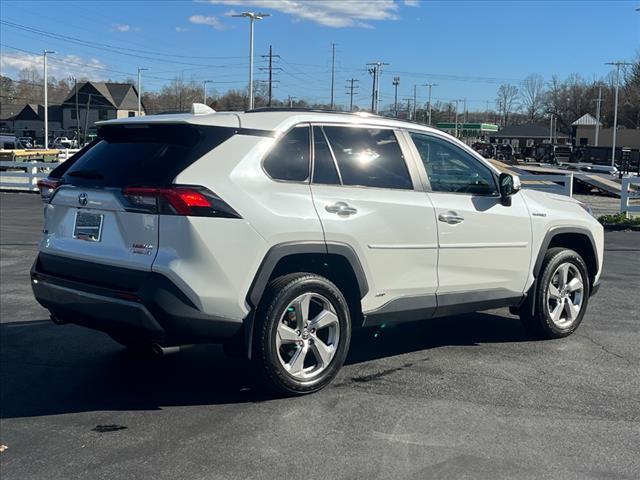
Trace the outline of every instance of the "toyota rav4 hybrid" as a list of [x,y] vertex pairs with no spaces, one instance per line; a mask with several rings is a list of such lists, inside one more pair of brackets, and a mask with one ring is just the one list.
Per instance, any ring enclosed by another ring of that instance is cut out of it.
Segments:
[[519,315],[526,329],[537,338],[558,338],[571,334],[583,319],[590,296],[597,290],[603,262],[603,229],[582,204],[572,198],[520,188],[519,178],[500,172],[469,147],[445,133],[420,125],[369,115],[296,110],[257,110],[240,113],[217,113],[203,105],[195,105],[191,113],[130,118],[101,122],[97,139],[51,173],[40,185],[45,207],[44,233],[31,274],[34,295],[57,323],[73,323],[105,332],[125,347],[166,350],[193,343],[222,343],[232,353],[248,356],[267,385],[286,395],[319,391],[335,377],[347,354],[353,329],[393,322],[406,322],[506,306]]

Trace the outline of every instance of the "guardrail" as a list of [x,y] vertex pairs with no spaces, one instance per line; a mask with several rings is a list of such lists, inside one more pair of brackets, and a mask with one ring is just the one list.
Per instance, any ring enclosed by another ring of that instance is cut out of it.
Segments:
[[68,159],[80,150],[81,149],[60,149],[58,156],[59,161],[64,161]]
[[52,162],[0,161],[0,169],[21,169],[19,170],[0,171],[0,189],[7,189],[21,191],[38,191],[37,185],[37,181],[47,177],[50,171],[63,162]]
[[630,203],[630,199],[640,199],[640,192],[631,192],[629,187],[633,184],[640,185],[640,177],[636,177],[634,178],[623,178],[621,185],[621,195],[620,212],[628,214],[631,213],[640,213],[640,203],[632,205]]
[[[573,173],[568,173],[566,174],[560,174],[538,175],[534,174],[518,175],[523,184],[523,187],[545,191],[550,191],[571,197],[573,194]],[[537,182],[535,183],[529,183],[525,184],[525,182]]]

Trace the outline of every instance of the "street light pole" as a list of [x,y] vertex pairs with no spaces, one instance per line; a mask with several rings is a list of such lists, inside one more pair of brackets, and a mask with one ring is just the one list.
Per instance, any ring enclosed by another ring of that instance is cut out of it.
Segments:
[[233,17],[244,17],[249,18],[250,22],[249,52],[249,79],[248,94],[249,98],[248,105],[248,110],[252,110],[254,106],[253,89],[253,54],[254,48],[253,44],[254,28],[254,21],[262,19],[271,15],[267,13],[243,12],[240,14],[234,14]]
[[207,83],[212,83],[212,81],[210,80],[203,80],[203,102],[206,106],[207,102],[207,89],[206,87]]
[[428,83],[424,85],[428,87],[428,125],[432,125],[432,108],[431,104],[432,92],[432,87],[437,86],[438,86],[438,84],[432,83]]
[[459,102],[463,101],[460,99],[456,99],[452,101],[456,102],[455,103],[455,137],[458,138],[458,102]]
[[597,102],[596,120],[595,133],[595,146],[597,147],[599,144],[599,138],[600,116],[601,111],[602,93],[602,87],[599,87],[599,90]]
[[48,133],[48,78],[47,55],[49,54],[56,53],[53,51],[45,50],[43,51],[44,71],[44,148],[48,150],[48,140],[49,142]]
[[137,70],[137,80],[138,98],[137,115],[140,116],[141,114],[141,103],[142,91],[141,76],[141,72],[149,69],[145,68],[138,67]]
[[615,166],[615,154],[617,135],[617,119],[618,109],[619,87],[620,67],[625,66],[632,65],[631,63],[620,61],[615,62],[609,62],[604,64],[616,66],[616,87],[615,91],[614,112],[613,136],[612,139],[612,156],[611,163],[612,167]]

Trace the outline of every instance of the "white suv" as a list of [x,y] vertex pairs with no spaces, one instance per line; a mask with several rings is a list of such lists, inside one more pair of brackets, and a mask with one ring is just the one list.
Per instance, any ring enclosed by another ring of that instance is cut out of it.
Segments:
[[188,114],[149,116],[114,120],[100,123],[98,139],[55,170],[40,186],[46,204],[44,234],[32,273],[33,294],[58,323],[70,322],[106,332],[123,345],[134,348],[153,345],[158,352],[197,342],[220,342],[248,356],[269,385],[286,394],[309,393],[329,384],[344,362],[353,328],[408,321],[507,306],[519,314],[527,329],[538,337],[555,338],[571,334],[583,320],[589,297],[596,291],[603,263],[603,229],[579,202],[567,197],[521,189],[517,177],[501,173],[470,148],[445,133],[421,125],[368,115],[296,110],[258,110],[241,113],[216,113],[201,105]]

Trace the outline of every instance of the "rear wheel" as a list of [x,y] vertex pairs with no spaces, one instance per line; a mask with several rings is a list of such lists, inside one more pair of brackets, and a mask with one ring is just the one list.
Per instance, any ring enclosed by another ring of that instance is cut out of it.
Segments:
[[271,389],[287,395],[298,395],[318,391],[331,382],[341,367],[347,354],[351,335],[351,325],[348,305],[342,293],[331,281],[319,275],[307,273],[295,273],[280,277],[271,282],[256,320],[253,358],[260,376]]
[[562,248],[552,248],[546,253],[541,271],[538,277],[534,298],[529,298],[526,304],[521,307],[520,312],[521,319],[526,329],[534,336],[540,338],[561,338],[569,335],[577,329],[585,314],[589,297],[589,279],[587,267],[581,256],[573,250]]

